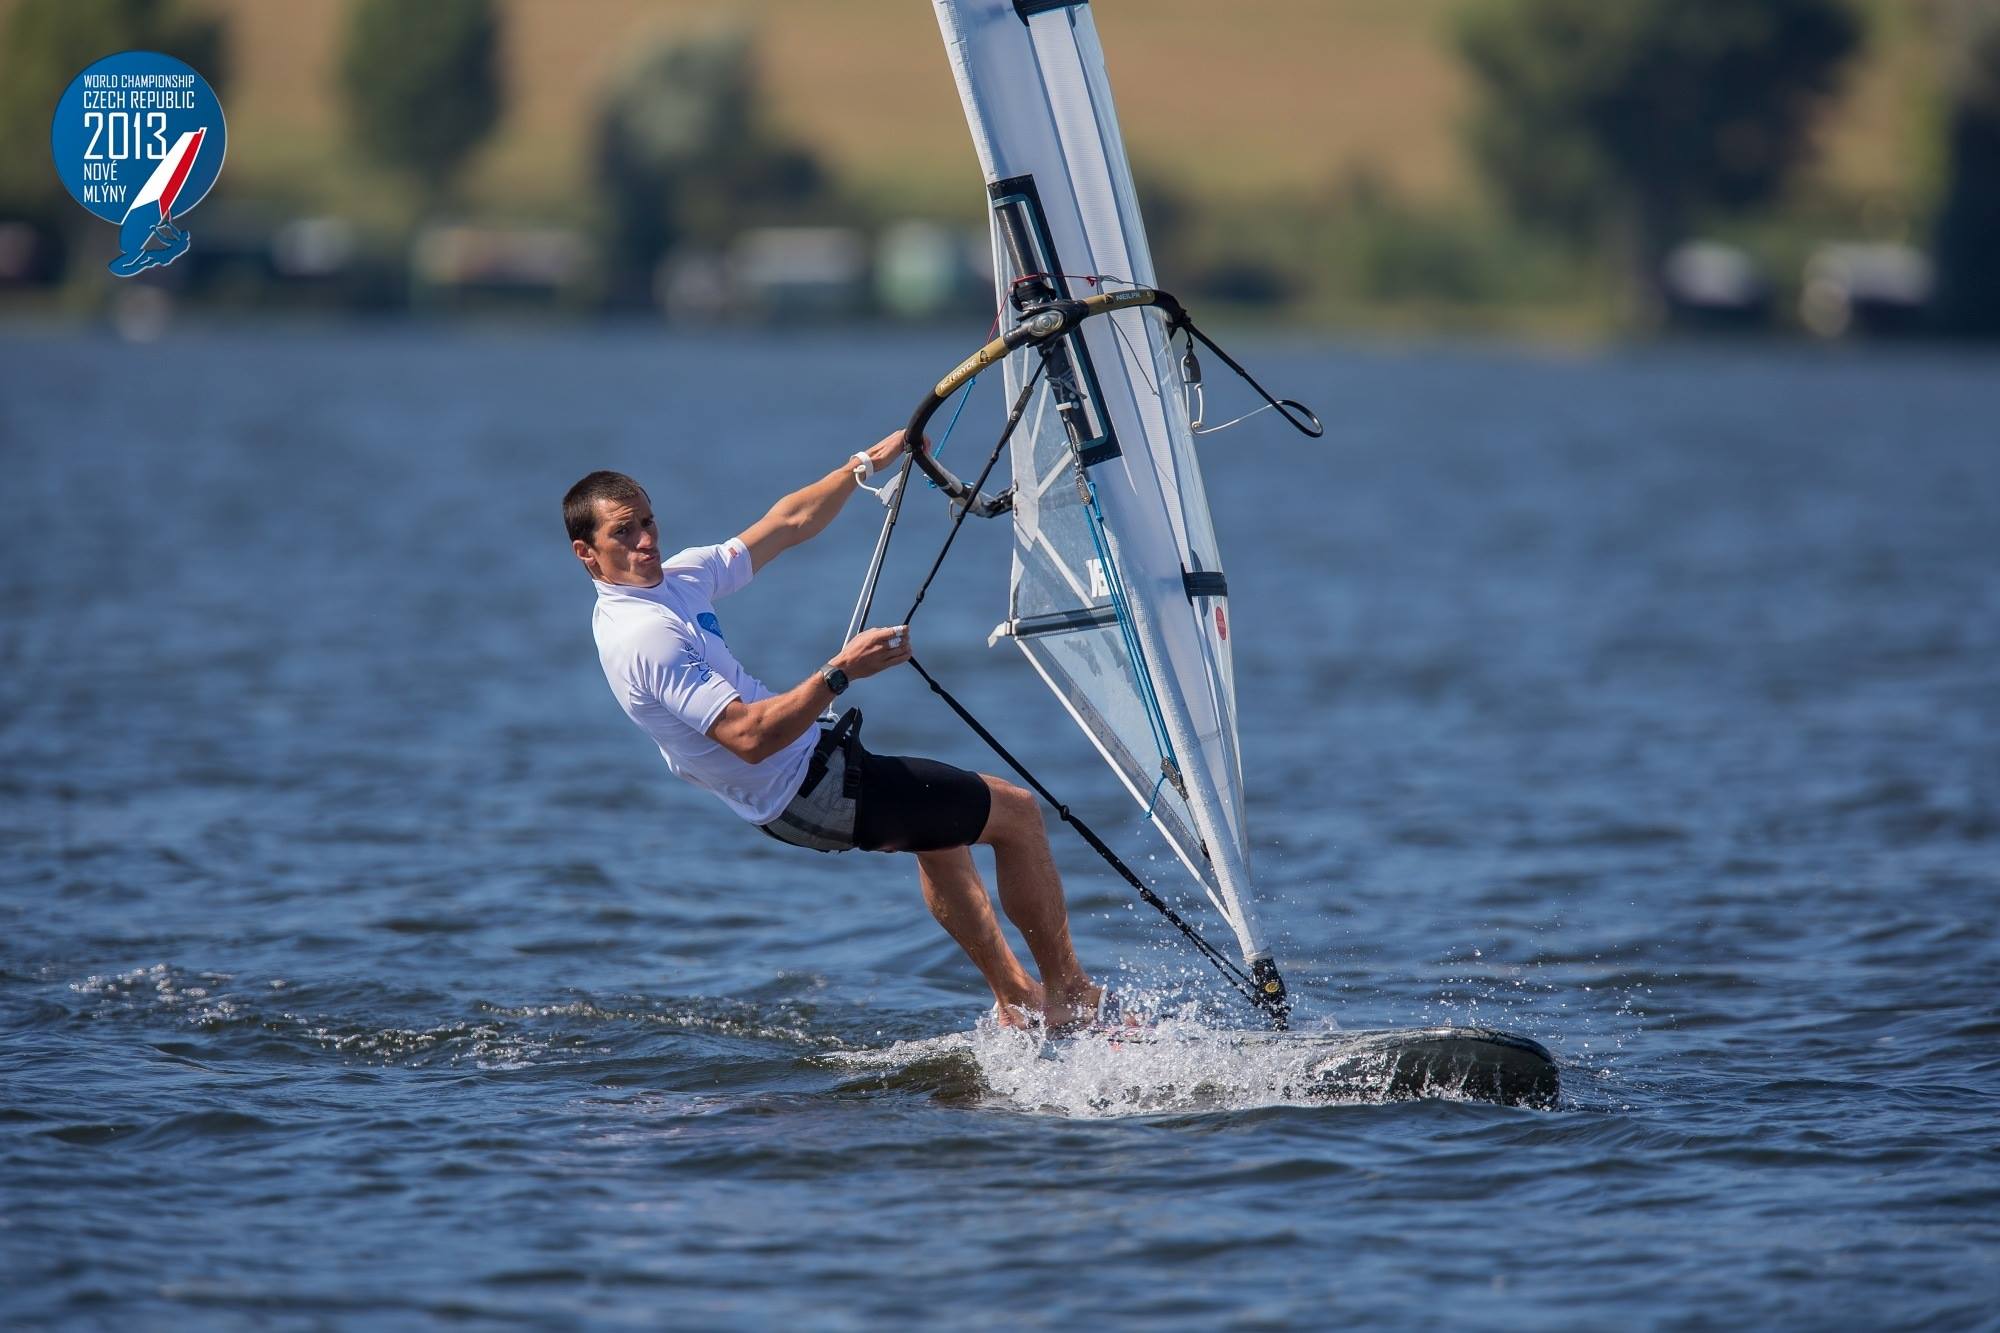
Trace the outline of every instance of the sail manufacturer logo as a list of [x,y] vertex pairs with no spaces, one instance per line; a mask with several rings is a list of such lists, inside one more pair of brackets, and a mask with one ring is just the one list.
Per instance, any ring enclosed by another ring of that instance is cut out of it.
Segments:
[[182,61],[156,52],[126,51],[103,58],[76,75],[58,101],[51,128],[51,150],[57,173],[74,199],[91,213],[120,228],[120,254],[107,265],[115,276],[132,277],[148,269],[170,264],[188,251],[192,236],[178,221],[199,204],[218,179],[226,149],[226,127],[219,102],[205,78]]

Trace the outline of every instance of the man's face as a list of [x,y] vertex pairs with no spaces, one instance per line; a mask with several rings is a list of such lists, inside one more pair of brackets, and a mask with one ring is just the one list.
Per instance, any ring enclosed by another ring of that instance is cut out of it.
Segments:
[[655,519],[648,501],[642,497],[630,504],[602,499],[596,503],[597,524],[591,542],[573,541],[573,550],[595,579],[611,584],[651,587],[661,582],[662,572]]

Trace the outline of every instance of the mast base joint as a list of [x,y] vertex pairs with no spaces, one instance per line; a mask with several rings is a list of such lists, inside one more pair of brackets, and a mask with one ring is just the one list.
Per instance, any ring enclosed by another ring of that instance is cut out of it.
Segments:
[[1291,1004],[1286,986],[1272,958],[1267,955],[1253,960],[1251,976],[1254,1001],[1274,1030],[1287,1030]]

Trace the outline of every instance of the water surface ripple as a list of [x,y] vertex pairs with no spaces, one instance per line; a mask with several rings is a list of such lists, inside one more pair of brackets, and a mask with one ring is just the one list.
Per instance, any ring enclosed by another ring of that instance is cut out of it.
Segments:
[[[1666,348],[1596,357],[1286,345],[1252,348],[1264,378],[1320,408],[1332,442],[1309,446],[1256,423],[1204,443],[1228,576],[1258,876],[1308,1028],[1485,1022],[1536,1036],[1561,1054],[1568,1090],[1555,1114],[1448,1101],[1304,1103],[1292,1064],[1215,1044],[1146,1059],[1100,1045],[1054,1054],[979,1024],[980,995],[897,861],[782,849],[670,779],[607,697],[588,639],[589,594],[562,542],[555,499],[586,468],[622,467],[650,483],[669,536],[715,541],[896,423],[964,340],[911,334],[667,337],[647,331],[462,335],[398,327],[350,332],[185,332],[143,350],[89,337],[0,334],[0,442],[9,522],[0,526],[0,1323],[248,1329],[449,1322],[478,1327],[1079,1327],[1990,1327],[2000,1283],[2000,955],[1994,913],[2000,851],[2000,375],[1990,359]],[[1015,654],[982,646],[1002,607],[1004,534],[970,530],[917,626],[927,663],[1180,902],[1187,890]],[[833,649],[874,532],[864,507],[721,609],[732,645],[768,679],[796,680]],[[1184,1018],[1228,1009],[1156,922],[1058,828],[1086,958]],[[988,767],[980,747],[910,678],[861,686],[872,742]],[[945,521],[928,506],[906,526],[885,605],[912,587]]]

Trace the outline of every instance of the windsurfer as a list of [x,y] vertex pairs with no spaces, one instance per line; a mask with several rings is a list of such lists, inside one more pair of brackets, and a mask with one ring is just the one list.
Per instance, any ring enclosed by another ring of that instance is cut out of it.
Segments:
[[[873,755],[859,744],[858,714],[851,712],[830,730],[815,724],[848,684],[905,663],[912,655],[907,625],[857,633],[828,664],[785,692],[773,692],[741,666],[725,641],[713,602],[742,588],[775,557],[823,532],[866,476],[887,466],[903,452],[901,431],[852,457],[847,465],[786,496],[735,539],[663,556],[648,493],[623,473],[594,471],[571,487],[562,506],[573,551],[595,582],[594,634],[608,683],[627,716],[656,743],[670,771],[719,797],[733,811],[779,841],[823,851],[858,849],[914,854],[925,901],[935,918],[974,963],[994,993],[1000,1023],[1020,1027],[1039,1014],[1053,1031],[1070,1028],[1097,1012],[1102,991],[1084,972],[1071,942],[1063,893],[1037,798],[1011,782],[921,758]],[[969,848],[975,843],[992,847],[1001,908],[1028,945],[1041,979],[1033,980],[1005,939]]]

